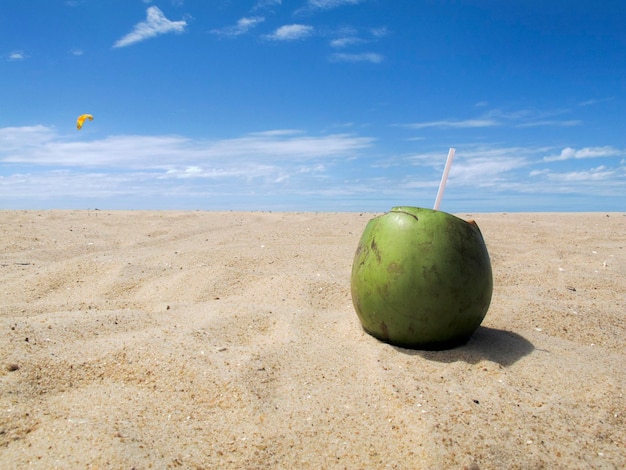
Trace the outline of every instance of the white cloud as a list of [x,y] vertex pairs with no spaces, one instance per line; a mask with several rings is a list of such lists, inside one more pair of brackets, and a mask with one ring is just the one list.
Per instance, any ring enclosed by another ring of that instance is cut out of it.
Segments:
[[373,53],[358,53],[354,54],[344,53],[335,53],[330,56],[330,60],[334,62],[368,62],[377,64],[383,62],[384,58],[381,54]]
[[583,121],[579,120],[538,120],[536,121],[528,122],[519,124],[515,127],[523,128],[532,127],[543,127],[547,126],[562,127],[570,127],[582,125]]
[[560,161],[574,159],[582,159],[608,157],[615,157],[624,155],[626,152],[610,146],[605,146],[601,147],[587,147],[577,150],[571,147],[564,148],[559,155],[553,155],[544,157],[543,160],[547,162]]
[[569,127],[581,125],[583,121],[574,119],[554,119],[554,117],[568,113],[568,110],[554,110],[542,111],[531,109],[523,109],[511,111],[503,111],[499,109],[492,109],[485,114],[486,117],[492,118],[519,128],[542,127]]
[[610,97],[609,98],[591,99],[583,101],[577,104],[580,106],[591,106],[602,103],[606,102],[611,101],[614,99]]
[[401,126],[413,129],[436,128],[470,128],[491,127],[501,125],[498,121],[491,119],[470,119],[466,120],[444,120],[421,122],[406,124]]
[[265,21],[265,17],[260,17],[243,17],[237,21],[236,25],[218,29],[211,30],[211,33],[227,37],[235,37],[246,33],[253,28],[264,21]]
[[253,136],[268,137],[276,137],[296,135],[302,134],[302,131],[295,129],[275,129],[277,130],[263,131],[250,133],[249,135]]
[[390,33],[389,32],[388,28],[383,26],[383,27],[374,28],[370,29],[370,32],[374,37],[379,38],[386,36]]
[[534,177],[548,174],[550,171],[547,169],[542,169],[540,170],[534,170],[530,171],[529,175],[530,177]]
[[266,39],[274,40],[279,41],[287,41],[303,39],[312,35],[314,31],[313,27],[309,25],[297,24],[292,24],[290,25],[285,25],[278,28],[271,34],[265,36]]
[[363,2],[365,0],[308,0],[306,4],[299,9],[295,10],[294,15],[308,15],[313,14],[317,12],[329,10],[344,6],[355,5]]
[[[451,168],[450,177],[451,184],[459,186],[478,187],[485,187],[497,185],[511,177],[511,173],[532,165],[537,154],[541,153],[544,149],[535,149],[520,147],[500,147],[487,145],[465,144],[457,148],[456,156]],[[443,170],[446,158],[446,152],[430,152],[411,155],[407,160],[412,164],[418,166],[428,166],[436,169],[436,173],[440,175]]]
[[[447,147],[416,142],[407,145],[414,148],[428,146],[425,151],[402,155],[375,147],[375,138],[347,133],[310,135],[298,129],[280,128],[245,134],[235,138],[206,140],[174,135],[116,135],[90,140],[90,134],[73,132],[63,135],[50,126],[0,127],[0,199],[6,207],[59,207],[176,208],[322,210],[385,210],[403,200],[424,206],[432,204],[445,162]],[[456,142],[457,152],[444,197],[444,208],[461,207],[463,211],[494,210],[573,210],[607,210],[620,204],[626,179],[626,157],[591,165],[583,158],[561,165],[563,172],[545,164],[544,155],[559,155],[560,149],[539,147],[502,147],[497,145]],[[568,157],[613,153],[608,145],[566,151]],[[573,208],[573,199],[583,204]]]
[[[245,199],[247,194],[262,193],[262,198],[247,199],[242,208],[262,207],[263,199],[279,193],[302,194],[317,186],[316,180],[328,178],[328,169],[373,146],[374,139],[350,134],[339,134],[312,136],[294,129],[279,129],[247,134],[234,139],[200,140],[177,136],[120,135],[89,141],[76,134],[62,136],[46,126],[0,128],[0,195],[1,201],[45,201],[58,207],[60,199],[75,198],[79,204],[89,204],[89,198],[97,198],[102,205],[117,200],[122,207],[128,207],[128,196],[147,198],[132,204],[172,205],[177,208],[185,200],[204,201],[208,197],[215,206],[217,199],[232,204],[235,199]],[[288,197],[284,205],[293,199]]]
[[331,9],[346,5],[355,5],[360,3],[364,0],[308,0],[307,7],[314,9],[325,9],[323,10]]
[[345,157],[350,155],[357,150],[371,146],[373,139],[366,137],[359,137],[348,134],[336,134],[319,137],[306,136],[294,131],[287,131],[281,130],[250,134],[241,138],[216,141],[203,150],[209,155],[217,155],[232,158],[264,158],[296,160],[304,160],[333,157],[341,155]]
[[509,173],[529,165],[529,161],[524,157],[506,154],[497,156],[464,156],[462,152],[459,161],[456,161],[451,170],[450,179],[451,184],[459,184],[466,185],[471,187],[476,186],[483,187],[494,186],[509,178]]
[[356,28],[349,26],[344,26],[339,28],[332,34],[335,38],[330,41],[330,46],[334,48],[345,48],[379,41],[380,39],[388,34],[388,29],[385,27],[375,28],[371,28],[365,31],[365,34],[360,34]]
[[282,0],[258,0],[256,4],[253,6],[252,11],[255,11],[261,9],[266,9],[271,8],[275,6],[280,6],[282,2]]
[[8,55],[7,59],[10,61],[19,61],[24,60],[28,57],[24,51],[20,50],[15,50],[17,51],[13,51]]
[[364,39],[358,37],[352,36],[347,36],[345,37],[341,37],[334,39],[330,41],[330,46],[334,48],[345,48],[351,46],[357,45],[366,42]]
[[594,183],[611,180],[617,173],[615,169],[610,169],[605,166],[599,166],[594,168],[583,170],[564,172],[559,173],[546,170],[539,172],[531,172],[531,176],[544,175],[550,182],[571,183]]
[[27,152],[31,149],[37,148],[50,142],[56,138],[56,133],[50,128],[39,124],[34,126],[8,127],[0,128],[0,158],[5,154],[13,152]]
[[[570,199],[546,198],[545,195],[558,195],[562,194],[577,195],[585,200],[588,208],[595,207],[597,211],[601,202],[593,197],[602,198],[621,197],[626,177],[626,167],[603,165],[597,167],[572,169],[570,165],[567,171],[559,172],[541,167],[543,163],[542,156],[554,150],[552,148],[536,147],[502,147],[491,145],[459,144],[446,189],[446,200],[457,198],[465,204],[474,199],[481,201],[489,200],[493,207],[500,199],[509,201],[512,194],[519,198],[518,202],[523,210],[532,210],[533,200],[541,194],[544,198],[540,205],[545,208],[545,201],[557,210],[572,210]],[[408,184],[417,189],[429,184],[433,178],[440,177],[445,161],[445,151],[414,154],[404,160],[411,166],[418,168],[419,172],[406,171]],[[430,172],[426,168],[433,168]]]
[[179,165],[196,165],[200,162],[227,162],[225,166],[237,166],[243,161],[273,160],[300,161],[349,156],[358,150],[371,147],[373,138],[355,136],[350,134],[335,134],[316,137],[306,135],[296,130],[275,130],[248,134],[238,138],[207,141],[191,139],[180,136],[153,136],[129,135],[111,136],[104,139],[92,141],[80,140],[67,140],[56,134],[53,129],[43,126],[0,128],[0,162],[52,166],[72,166],[81,168],[98,167],[115,167],[153,169],[169,168]]
[[168,20],[160,9],[156,6],[152,6],[147,8],[147,16],[146,20],[135,25],[134,30],[114,43],[114,48],[125,47],[135,43],[143,41],[149,38],[168,33],[180,33],[184,31],[187,24],[185,20],[175,21]]
[[[541,112],[528,109],[524,109],[512,111],[504,111],[497,109],[492,109],[474,118],[461,120],[455,119],[448,119],[402,124],[400,126],[414,129],[435,128],[479,128],[486,127],[505,126],[521,128],[540,127],[570,127],[582,124],[581,120],[569,120],[545,119],[565,112],[563,111],[553,111]],[[483,107],[487,104],[483,102],[475,104],[478,107]]]

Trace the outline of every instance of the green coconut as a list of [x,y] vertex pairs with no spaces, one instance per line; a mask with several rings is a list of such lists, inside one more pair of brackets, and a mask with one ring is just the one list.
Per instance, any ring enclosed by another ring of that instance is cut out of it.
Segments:
[[464,344],[479,326],[487,313],[492,296],[493,280],[489,255],[482,235],[475,222],[463,220],[445,212],[421,208],[404,206],[392,208],[390,212],[369,221],[360,240],[353,263],[351,279],[352,300],[357,314],[365,331],[382,341],[407,348],[424,349],[445,349]]

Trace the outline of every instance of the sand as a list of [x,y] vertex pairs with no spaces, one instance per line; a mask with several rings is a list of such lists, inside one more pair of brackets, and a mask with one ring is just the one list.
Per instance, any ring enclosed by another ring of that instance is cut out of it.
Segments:
[[384,344],[363,332],[350,300],[350,271],[359,237],[372,214],[327,213],[90,211],[0,211],[0,468],[395,468],[399,469],[626,468],[626,349],[626,213],[456,214],[478,222],[490,252],[494,276],[494,295],[487,317],[467,345],[447,351],[415,351]]

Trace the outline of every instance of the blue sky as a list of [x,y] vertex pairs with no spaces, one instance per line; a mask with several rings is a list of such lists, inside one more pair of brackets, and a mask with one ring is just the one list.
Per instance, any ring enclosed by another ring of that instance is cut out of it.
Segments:
[[[55,208],[331,211],[385,211],[395,205],[433,206],[449,147],[457,152],[440,209],[449,212],[531,211],[624,211],[626,204],[626,3],[622,0],[583,1],[575,0],[396,0],[152,0],[3,0],[0,12],[0,209],[44,209]],[[79,132],[75,127],[76,117],[86,112],[95,116]]]

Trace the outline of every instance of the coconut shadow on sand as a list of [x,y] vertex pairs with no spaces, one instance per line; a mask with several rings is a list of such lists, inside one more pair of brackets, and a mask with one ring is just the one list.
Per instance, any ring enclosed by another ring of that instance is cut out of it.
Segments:
[[535,349],[532,343],[520,335],[509,331],[480,326],[474,333],[468,342],[463,345],[450,349],[434,351],[407,349],[393,346],[397,351],[407,355],[424,357],[424,359],[447,363],[462,361],[473,364],[486,360],[497,363],[504,367],[509,367],[523,357],[529,354]]

